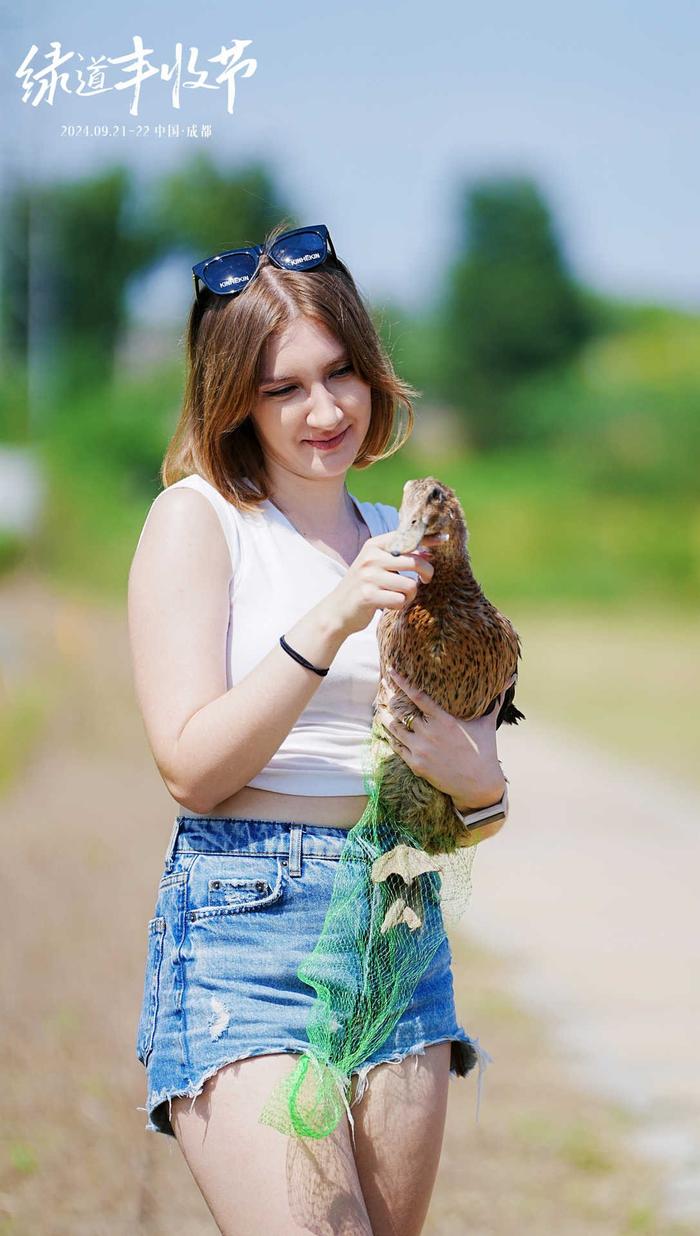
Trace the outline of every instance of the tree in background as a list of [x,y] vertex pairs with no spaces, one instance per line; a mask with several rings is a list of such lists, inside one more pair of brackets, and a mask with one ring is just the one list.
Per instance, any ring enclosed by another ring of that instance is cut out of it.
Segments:
[[[266,231],[280,220],[291,216],[275,184],[272,173],[261,163],[255,162],[242,169],[221,171],[206,152],[200,152],[155,185],[153,197],[153,219],[160,234],[167,237],[169,250],[189,250],[192,255],[192,262],[219,251],[261,241]],[[299,226],[293,221],[289,226]]]
[[2,328],[3,360],[7,361],[12,355],[25,357],[28,349],[29,317],[29,264],[28,260],[31,211],[31,191],[28,184],[16,183],[12,193],[6,193],[3,200],[0,259],[2,264],[2,279],[0,283],[0,309]]
[[[242,169],[220,170],[207,154],[199,153],[167,176],[139,183],[123,165],[76,181],[19,184],[5,197],[0,259],[2,271],[2,323],[4,390],[13,374],[12,418],[5,412],[6,430],[16,421],[35,429],[47,424],[64,405],[72,417],[77,396],[101,389],[104,395],[118,376],[114,371],[117,346],[127,325],[129,281],[157,266],[169,253],[186,251],[192,261],[218,249],[262,239],[266,230],[281,217],[289,217],[269,171],[257,162]],[[103,397],[101,411],[107,436],[112,432]]]
[[128,279],[158,254],[160,241],[144,220],[128,221],[128,203],[132,187],[130,174],[124,167],[117,167],[78,181],[22,185],[8,203],[7,211],[11,226],[3,236],[4,305],[4,334],[8,351],[34,375],[33,390],[52,400],[86,385],[111,377],[115,342],[125,322],[124,292]]
[[24,442],[30,436],[32,428],[29,415],[29,386],[26,360],[29,348],[29,271],[28,260],[31,205],[29,187],[16,181],[12,194],[6,192],[2,201],[2,225],[0,229],[0,369],[2,375],[2,387],[0,391],[0,438],[4,441]]
[[567,360],[591,334],[593,324],[584,298],[568,272],[550,212],[535,184],[527,178],[510,177],[482,180],[468,190],[464,210],[464,251],[449,272],[447,286],[438,314],[441,326],[441,361],[436,379],[440,394],[469,417],[471,438],[480,446],[494,446],[522,436],[509,414],[508,393],[521,378]]

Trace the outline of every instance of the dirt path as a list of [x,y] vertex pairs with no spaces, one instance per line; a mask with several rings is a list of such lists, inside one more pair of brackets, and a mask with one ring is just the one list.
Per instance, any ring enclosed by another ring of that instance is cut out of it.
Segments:
[[[61,595],[37,578],[20,573],[0,587],[0,647],[30,677],[40,670],[49,700],[47,723],[27,765],[3,798],[2,822],[4,931],[1,950],[3,1003],[3,1120],[0,1124],[0,1236],[213,1236],[214,1226],[174,1142],[145,1132],[143,1073],[133,1049],[143,976],[145,931],[174,811],[152,762],[134,703],[123,612]],[[573,1078],[549,1031],[550,1005],[545,1019],[513,1000],[520,968],[460,932],[453,944],[457,1004],[463,1021],[495,1058],[486,1074],[480,1126],[474,1125],[475,1077],[452,1082],[442,1164],[424,1236],[501,1236],[557,1229],[567,1236],[679,1236],[688,1230],[661,1217],[662,1175],[628,1150],[636,1118]],[[526,865],[542,870],[546,850],[554,886],[570,867],[571,847],[562,847],[560,834],[548,847],[539,822],[537,842],[528,838],[534,816],[525,807],[548,778],[553,755],[533,726],[518,750],[504,759],[519,800],[508,828],[479,855],[475,867],[474,920],[488,937],[484,905],[513,884],[510,924],[519,917],[547,932],[546,905],[533,912],[527,887],[517,890]],[[608,853],[600,843],[589,853],[598,873],[610,868]],[[583,979],[593,966],[582,934],[579,970]],[[658,889],[648,911],[668,922]],[[670,850],[647,839],[661,868]],[[669,1054],[664,1041],[657,1048],[654,1073]],[[570,928],[581,930],[579,912],[567,915]],[[628,1005],[621,997],[620,1016],[628,1019]],[[565,916],[558,905],[558,933]],[[491,916],[504,924],[506,911]],[[555,845],[561,861],[554,873]]]
[[499,754],[512,786],[510,821],[492,845],[481,847],[474,868],[474,892],[467,922],[469,933],[519,962],[515,993],[553,1026],[583,1084],[631,1105],[641,1118],[638,1143],[659,1155],[673,1170],[668,1202],[674,1213],[692,1215],[700,1224],[700,905],[696,884],[700,865],[700,794],[663,783],[646,768],[622,761],[530,718],[520,734],[511,729],[499,740]]

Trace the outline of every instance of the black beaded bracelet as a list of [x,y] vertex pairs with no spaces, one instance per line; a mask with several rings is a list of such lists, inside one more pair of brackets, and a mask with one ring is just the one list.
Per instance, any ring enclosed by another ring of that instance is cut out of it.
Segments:
[[279,642],[283,649],[295,660],[301,665],[311,670],[320,676],[324,676],[328,674],[329,668],[322,669],[315,666],[300,654],[289,646],[282,634]]

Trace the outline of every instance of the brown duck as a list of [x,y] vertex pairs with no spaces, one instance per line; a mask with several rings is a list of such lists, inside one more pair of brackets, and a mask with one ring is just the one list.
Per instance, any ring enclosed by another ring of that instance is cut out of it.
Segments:
[[[385,610],[377,626],[381,675],[387,677],[387,665],[394,665],[409,681],[453,716],[465,720],[488,714],[516,671],[521,651],[520,638],[510,621],[489,601],[473,574],[467,543],[469,534],[461,505],[454,491],[433,476],[409,481],[405,483],[398,525],[390,551],[395,555],[416,550],[424,537],[447,533],[447,540],[432,547],[433,576],[429,583],[419,583],[414,601],[399,610]],[[379,801],[411,831],[428,854],[448,852],[466,841],[466,833],[449,796],[415,773],[393,749],[381,760]],[[506,690],[496,725],[515,724],[525,716],[514,704],[515,682]],[[400,718],[416,713],[416,704],[397,688],[392,711]],[[388,746],[384,729],[375,718],[371,734],[381,741],[382,753]],[[372,709],[388,703],[381,684]]]

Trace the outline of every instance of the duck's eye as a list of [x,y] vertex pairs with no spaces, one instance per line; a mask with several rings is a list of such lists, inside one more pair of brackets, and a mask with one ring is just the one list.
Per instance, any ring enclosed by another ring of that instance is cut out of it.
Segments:
[[436,486],[432,491],[429,496],[429,501],[436,501],[440,498],[442,491]]

